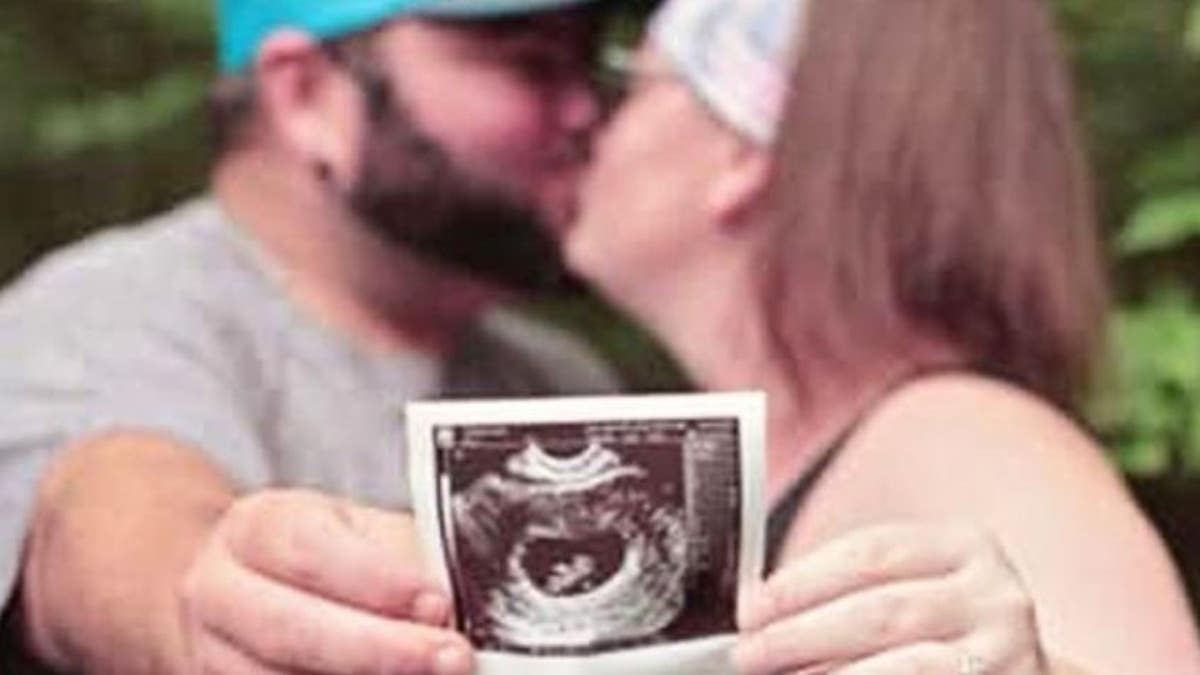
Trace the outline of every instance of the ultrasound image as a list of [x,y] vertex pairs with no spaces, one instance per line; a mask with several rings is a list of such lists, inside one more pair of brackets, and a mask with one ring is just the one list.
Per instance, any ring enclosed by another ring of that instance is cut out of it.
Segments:
[[472,425],[435,427],[443,543],[449,559],[460,628],[479,648],[529,654],[586,654],[626,647],[708,636],[733,630],[740,511],[736,419],[634,421],[541,425]]

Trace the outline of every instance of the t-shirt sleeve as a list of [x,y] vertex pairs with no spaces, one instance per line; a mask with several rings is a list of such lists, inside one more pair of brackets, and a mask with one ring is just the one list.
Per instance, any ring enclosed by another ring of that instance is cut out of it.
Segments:
[[255,431],[253,404],[240,382],[247,370],[219,344],[229,335],[207,320],[202,308],[162,304],[150,289],[133,286],[106,288],[104,284],[89,284],[86,277],[28,283],[7,292],[0,300],[0,597],[6,605],[14,589],[31,508],[40,477],[57,451],[82,438],[110,431],[158,432],[199,450],[237,482],[251,488],[266,476],[265,461]]

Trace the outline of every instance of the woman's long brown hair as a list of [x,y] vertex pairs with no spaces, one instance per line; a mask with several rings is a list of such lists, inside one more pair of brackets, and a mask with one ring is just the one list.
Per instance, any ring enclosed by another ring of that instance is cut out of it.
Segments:
[[771,197],[775,209],[764,248],[764,294],[771,333],[802,388],[837,363],[843,369],[885,354],[904,359],[905,336],[913,333],[937,340],[962,354],[963,365],[1015,382],[1067,408],[1087,376],[1096,347],[1107,294],[1099,262],[1091,192],[1077,141],[1070,81],[1057,48],[1051,20],[1041,0],[811,0],[779,138]]

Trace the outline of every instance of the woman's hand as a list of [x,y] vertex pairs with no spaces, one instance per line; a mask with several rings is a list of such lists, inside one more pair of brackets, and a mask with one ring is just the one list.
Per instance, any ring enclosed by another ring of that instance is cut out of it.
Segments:
[[749,675],[787,673],[853,675],[1046,675],[1049,671],[1039,640],[1032,601],[997,541],[983,530],[963,527],[920,525],[888,525],[854,531],[803,556],[788,560],[760,587],[747,594],[739,610],[740,637],[733,657],[740,672]]

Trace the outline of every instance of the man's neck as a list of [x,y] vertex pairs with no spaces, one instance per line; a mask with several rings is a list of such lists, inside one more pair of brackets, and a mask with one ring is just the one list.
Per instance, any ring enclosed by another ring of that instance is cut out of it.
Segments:
[[333,191],[306,168],[260,152],[246,151],[223,160],[213,172],[212,183],[215,196],[233,221],[253,240],[293,301],[315,320],[334,327],[365,348],[384,353],[416,350],[440,354],[451,348],[465,326],[499,296],[495,288],[422,261],[385,240],[362,223]]

